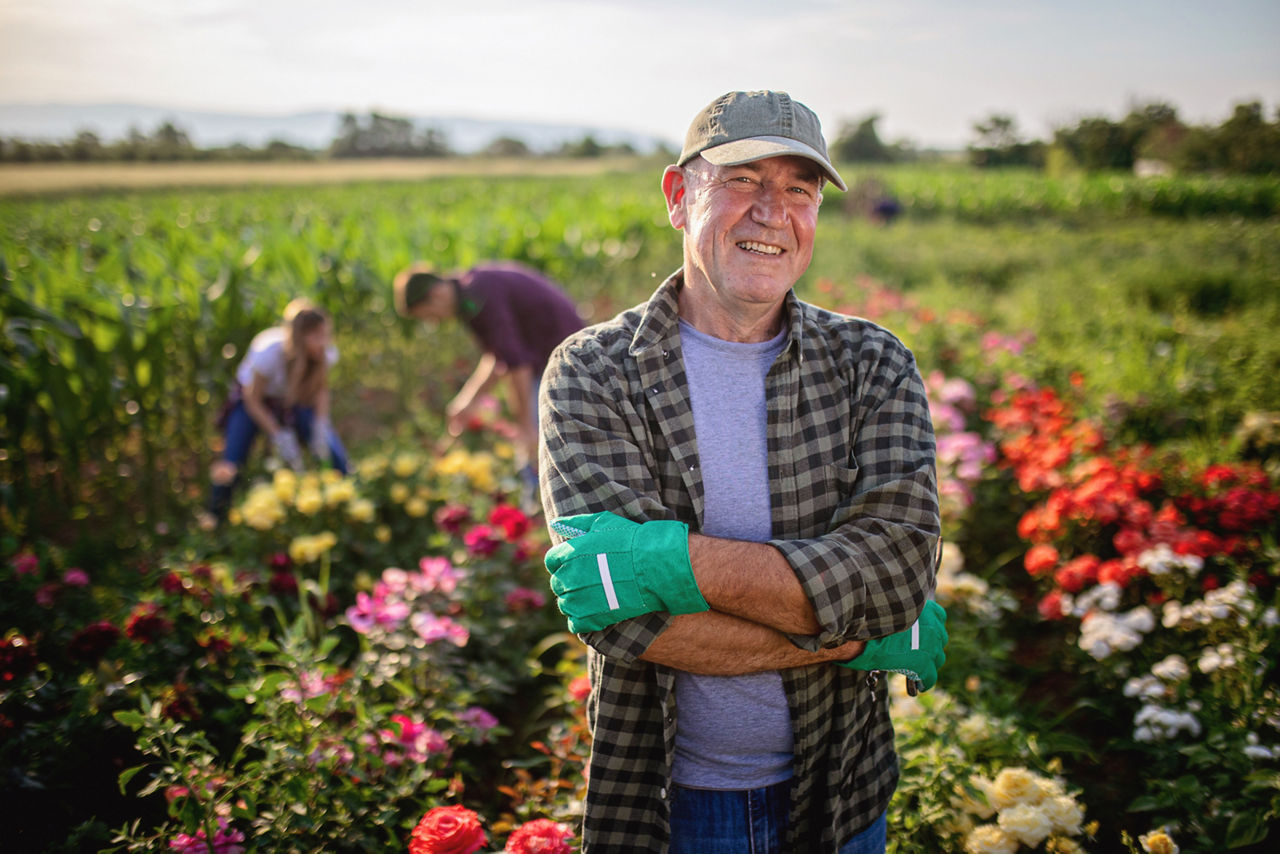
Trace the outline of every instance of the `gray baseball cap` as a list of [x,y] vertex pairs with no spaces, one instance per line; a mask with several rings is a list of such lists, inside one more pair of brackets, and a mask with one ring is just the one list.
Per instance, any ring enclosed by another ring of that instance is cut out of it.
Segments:
[[738,165],[776,156],[794,155],[807,158],[820,165],[833,184],[842,190],[847,190],[846,185],[830,162],[819,120],[813,111],[784,92],[766,91],[730,92],[710,103],[695,118],[688,129],[678,165],[684,165],[699,155],[713,164],[723,166]]

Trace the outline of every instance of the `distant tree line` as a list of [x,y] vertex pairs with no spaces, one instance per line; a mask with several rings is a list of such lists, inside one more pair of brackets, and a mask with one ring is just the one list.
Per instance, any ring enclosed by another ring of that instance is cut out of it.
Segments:
[[[1020,133],[1013,115],[996,113],[973,125],[974,138],[967,150],[969,162],[978,167],[1016,166],[1042,168],[1052,163],[1091,171],[1132,170],[1143,160],[1155,170],[1249,174],[1280,174],[1280,108],[1268,122],[1260,102],[1236,104],[1230,117],[1219,125],[1189,125],[1180,120],[1175,107],[1160,101],[1136,106],[1119,122],[1103,116],[1085,117],[1073,125],[1055,128],[1051,140],[1027,139]],[[874,114],[842,126],[833,145],[835,158],[843,161],[880,163],[916,160],[926,156],[906,141],[888,145],[881,141],[875,127],[881,116]]]
[[[418,128],[407,118],[372,112],[363,118],[348,112],[341,117],[336,136],[325,150],[316,150],[275,139],[258,148],[241,144],[208,148],[197,148],[186,131],[166,120],[149,135],[132,127],[123,139],[107,142],[90,130],[81,130],[71,141],[47,142],[0,137],[0,162],[26,163],[43,162],[127,162],[315,160],[323,158],[448,157],[457,155],[443,131],[434,127]],[[563,142],[546,156],[581,158],[636,154],[631,144],[604,144],[589,134],[577,140]],[[538,157],[524,141],[509,136],[497,137],[478,154],[488,157]]]
[[94,131],[80,130],[73,139],[63,142],[42,142],[11,138],[0,138],[0,162],[165,162],[188,161],[308,160],[317,157],[316,152],[281,140],[273,140],[258,148],[237,144],[221,147],[199,148],[193,144],[188,134],[171,122],[163,122],[150,135],[132,127],[122,139],[109,142],[103,141]]

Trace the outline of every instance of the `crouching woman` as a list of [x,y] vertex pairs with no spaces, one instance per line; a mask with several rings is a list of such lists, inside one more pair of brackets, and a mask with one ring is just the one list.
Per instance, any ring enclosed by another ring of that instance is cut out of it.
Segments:
[[329,465],[346,475],[348,468],[348,456],[330,421],[329,367],[337,361],[337,347],[332,343],[330,318],[324,311],[304,299],[293,299],[285,309],[282,325],[263,330],[254,337],[240,365],[218,425],[225,439],[222,454],[211,470],[212,493],[209,510],[219,521],[227,516],[232,494],[259,431],[270,437],[275,453],[283,463],[295,469],[303,468],[303,448],[307,448],[321,465]]

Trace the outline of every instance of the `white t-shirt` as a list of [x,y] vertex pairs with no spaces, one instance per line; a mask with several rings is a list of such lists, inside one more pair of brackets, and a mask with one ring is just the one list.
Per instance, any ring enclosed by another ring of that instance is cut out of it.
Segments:
[[[287,363],[284,345],[285,331],[283,327],[272,327],[257,334],[251,342],[249,348],[236,373],[236,380],[246,390],[252,385],[255,375],[265,380],[264,396],[282,398],[286,396],[287,386]],[[326,351],[327,362],[331,366],[338,361],[338,351],[336,345],[330,343]]]

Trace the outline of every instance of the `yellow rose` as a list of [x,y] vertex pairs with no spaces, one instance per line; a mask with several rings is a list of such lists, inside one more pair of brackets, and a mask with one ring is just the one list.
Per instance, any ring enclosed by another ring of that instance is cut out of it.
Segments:
[[1164,830],[1158,830],[1140,836],[1139,841],[1148,854],[1179,854],[1180,848]]
[[1041,798],[1037,775],[1022,767],[1010,767],[1001,770],[996,777],[990,794],[993,806],[1000,810],[1021,803],[1037,803]]
[[309,516],[313,515],[321,509],[324,505],[324,500],[322,495],[319,490],[304,489],[298,493],[295,505],[299,512]]
[[376,540],[381,543],[388,543],[391,538],[391,529],[386,525],[380,525],[375,530],[374,535]]
[[494,448],[494,453],[499,459],[506,460],[510,460],[514,458],[514,448],[510,443],[502,442],[496,444]]
[[238,514],[239,518],[256,530],[269,530],[283,520],[285,513],[277,497],[273,484],[257,484],[249,493]]
[[280,502],[292,502],[296,491],[297,479],[292,470],[287,468],[276,469],[273,478],[273,491]]
[[363,479],[370,480],[374,480],[380,478],[385,471],[388,464],[386,458],[381,455],[375,455],[364,459],[359,464],[357,468],[359,474]]
[[1046,845],[1046,850],[1047,854],[1084,854],[1084,849],[1075,841],[1066,837],[1052,837]]
[[1017,840],[1009,836],[996,825],[982,825],[973,829],[966,838],[964,844],[964,851],[968,854],[1016,854],[1019,844]]
[[408,487],[402,483],[395,483],[390,487],[389,494],[392,501],[396,503],[403,503],[408,499],[410,492]]
[[1016,838],[1028,847],[1034,849],[1052,833],[1053,829],[1052,823],[1038,806],[1028,803],[1020,803],[1001,810],[998,817],[998,825],[1007,834]]
[[428,511],[428,503],[417,497],[412,497],[404,505],[405,513],[411,517],[418,518],[424,517]]
[[239,525],[244,521],[240,510],[233,508],[228,512],[228,521],[233,525]]
[[322,483],[326,485],[331,485],[343,480],[343,474],[335,469],[326,469],[321,472],[320,478]]
[[325,490],[325,502],[327,506],[334,507],[347,502],[355,498],[355,484],[349,479],[339,479],[338,481],[328,484]]
[[288,550],[291,559],[296,563],[306,563],[313,559],[312,550],[311,537],[305,535],[294,538],[289,545]]
[[319,477],[314,472],[307,472],[299,480],[299,490],[305,490],[320,491],[322,485]]
[[357,498],[349,503],[347,510],[348,517],[353,521],[366,523],[372,521],[375,515],[375,508],[373,504],[370,500],[363,498]]
[[468,459],[469,455],[463,450],[459,449],[451,452],[440,458],[435,464],[435,469],[438,474],[445,476],[455,475],[461,473]]
[[421,461],[418,455],[406,452],[397,455],[392,464],[392,471],[398,477],[403,478],[407,478],[417,473],[421,466]]

